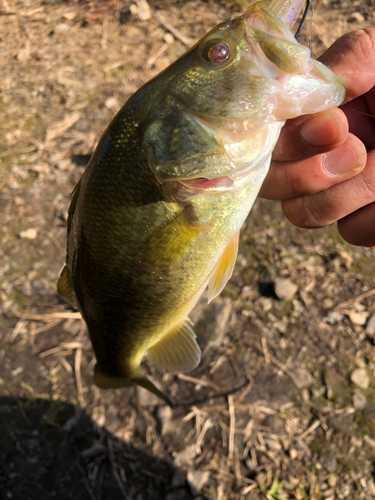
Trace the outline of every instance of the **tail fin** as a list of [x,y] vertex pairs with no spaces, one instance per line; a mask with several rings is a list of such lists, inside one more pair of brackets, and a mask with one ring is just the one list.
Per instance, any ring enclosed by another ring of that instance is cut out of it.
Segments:
[[94,379],[95,383],[99,388],[108,389],[127,387],[132,386],[134,383],[146,389],[167,403],[171,407],[173,407],[171,400],[163,393],[145,376],[143,374],[140,369],[129,379],[117,377],[112,377],[105,374],[100,370],[100,367],[96,363],[94,370]]

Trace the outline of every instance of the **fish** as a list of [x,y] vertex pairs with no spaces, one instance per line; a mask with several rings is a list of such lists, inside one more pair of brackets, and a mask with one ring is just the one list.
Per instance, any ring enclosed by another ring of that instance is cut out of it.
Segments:
[[138,384],[171,405],[170,399],[143,374],[141,363],[145,356],[160,369],[175,372],[191,371],[199,365],[201,353],[189,314],[203,292],[208,287],[209,302],[219,295],[232,274],[238,252],[239,232],[252,207],[269,167],[272,152],[285,121],[304,114],[315,113],[340,104],[345,97],[345,88],[341,80],[322,64],[312,59],[308,48],[298,43],[290,30],[305,2],[298,0],[263,0],[250,3],[243,15],[217,25],[180,58],[138,90],[119,111],[107,128],[73,193],[68,215],[66,263],[57,285],[58,293],[73,304],[81,313],[87,325],[96,360],[94,379],[99,388],[117,388]]

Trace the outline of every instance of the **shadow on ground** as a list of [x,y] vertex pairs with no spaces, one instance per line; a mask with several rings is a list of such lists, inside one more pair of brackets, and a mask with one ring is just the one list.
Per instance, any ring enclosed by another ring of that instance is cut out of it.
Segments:
[[100,427],[86,415],[80,407],[58,401],[51,401],[40,398],[4,398],[0,399],[0,500],[9,498],[29,500],[52,499],[96,500],[105,499],[165,499],[171,491],[173,497],[183,500],[192,498],[186,486],[185,480],[166,462],[145,453],[121,441],[105,429]]

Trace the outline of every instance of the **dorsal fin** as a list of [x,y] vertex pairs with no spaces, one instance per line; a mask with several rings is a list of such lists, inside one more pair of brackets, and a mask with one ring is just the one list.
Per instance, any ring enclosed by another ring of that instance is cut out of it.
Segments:
[[160,368],[170,371],[178,372],[191,371],[200,363],[201,351],[199,346],[196,341],[196,336],[191,326],[192,324],[189,319],[186,319],[174,327],[157,343],[146,351],[148,356],[153,363]]
[[69,234],[71,227],[72,218],[74,214],[76,206],[79,197],[81,182],[81,178],[78,183],[76,185],[71,194],[71,198],[72,198],[68,211],[67,229],[68,233]]
[[57,291],[59,295],[69,301],[73,306],[77,308],[76,300],[74,292],[71,285],[68,269],[67,265],[65,265],[62,271],[59,279],[57,285]]
[[237,232],[229,242],[219,260],[216,264],[211,274],[208,285],[208,291],[209,295],[208,302],[209,303],[216,297],[219,295],[224,288],[228,280],[231,278],[238,253],[239,237],[239,232]]

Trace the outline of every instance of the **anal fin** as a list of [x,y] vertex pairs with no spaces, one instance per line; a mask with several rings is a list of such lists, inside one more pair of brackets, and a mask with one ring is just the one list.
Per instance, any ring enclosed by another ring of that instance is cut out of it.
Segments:
[[71,286],[68,269],[67,265],[65,265],[62,271],[59,279],[57,285],[57,291],[60,296],[64,298],[68,301],[75,307],[77,307],[76,305],[76,301],[74,293]]
[[208,285],[208,291],[209,295],[208,302],[209,303],[216,297],[219,295],[224,288],[228,280],[231,278],[237,257],[239,242],[239,232],[237,232],[229,242],[219,260],[216,264],[211,274]]
[[185,319],[164,336],[158,343],[148,349],[147,353],[150,360],[158,367],[169,371],[180,372],[185,372],[193,370],[200,363],[201,352],[200,348],[196,340],[196,336],[191,326],[191,320]]

